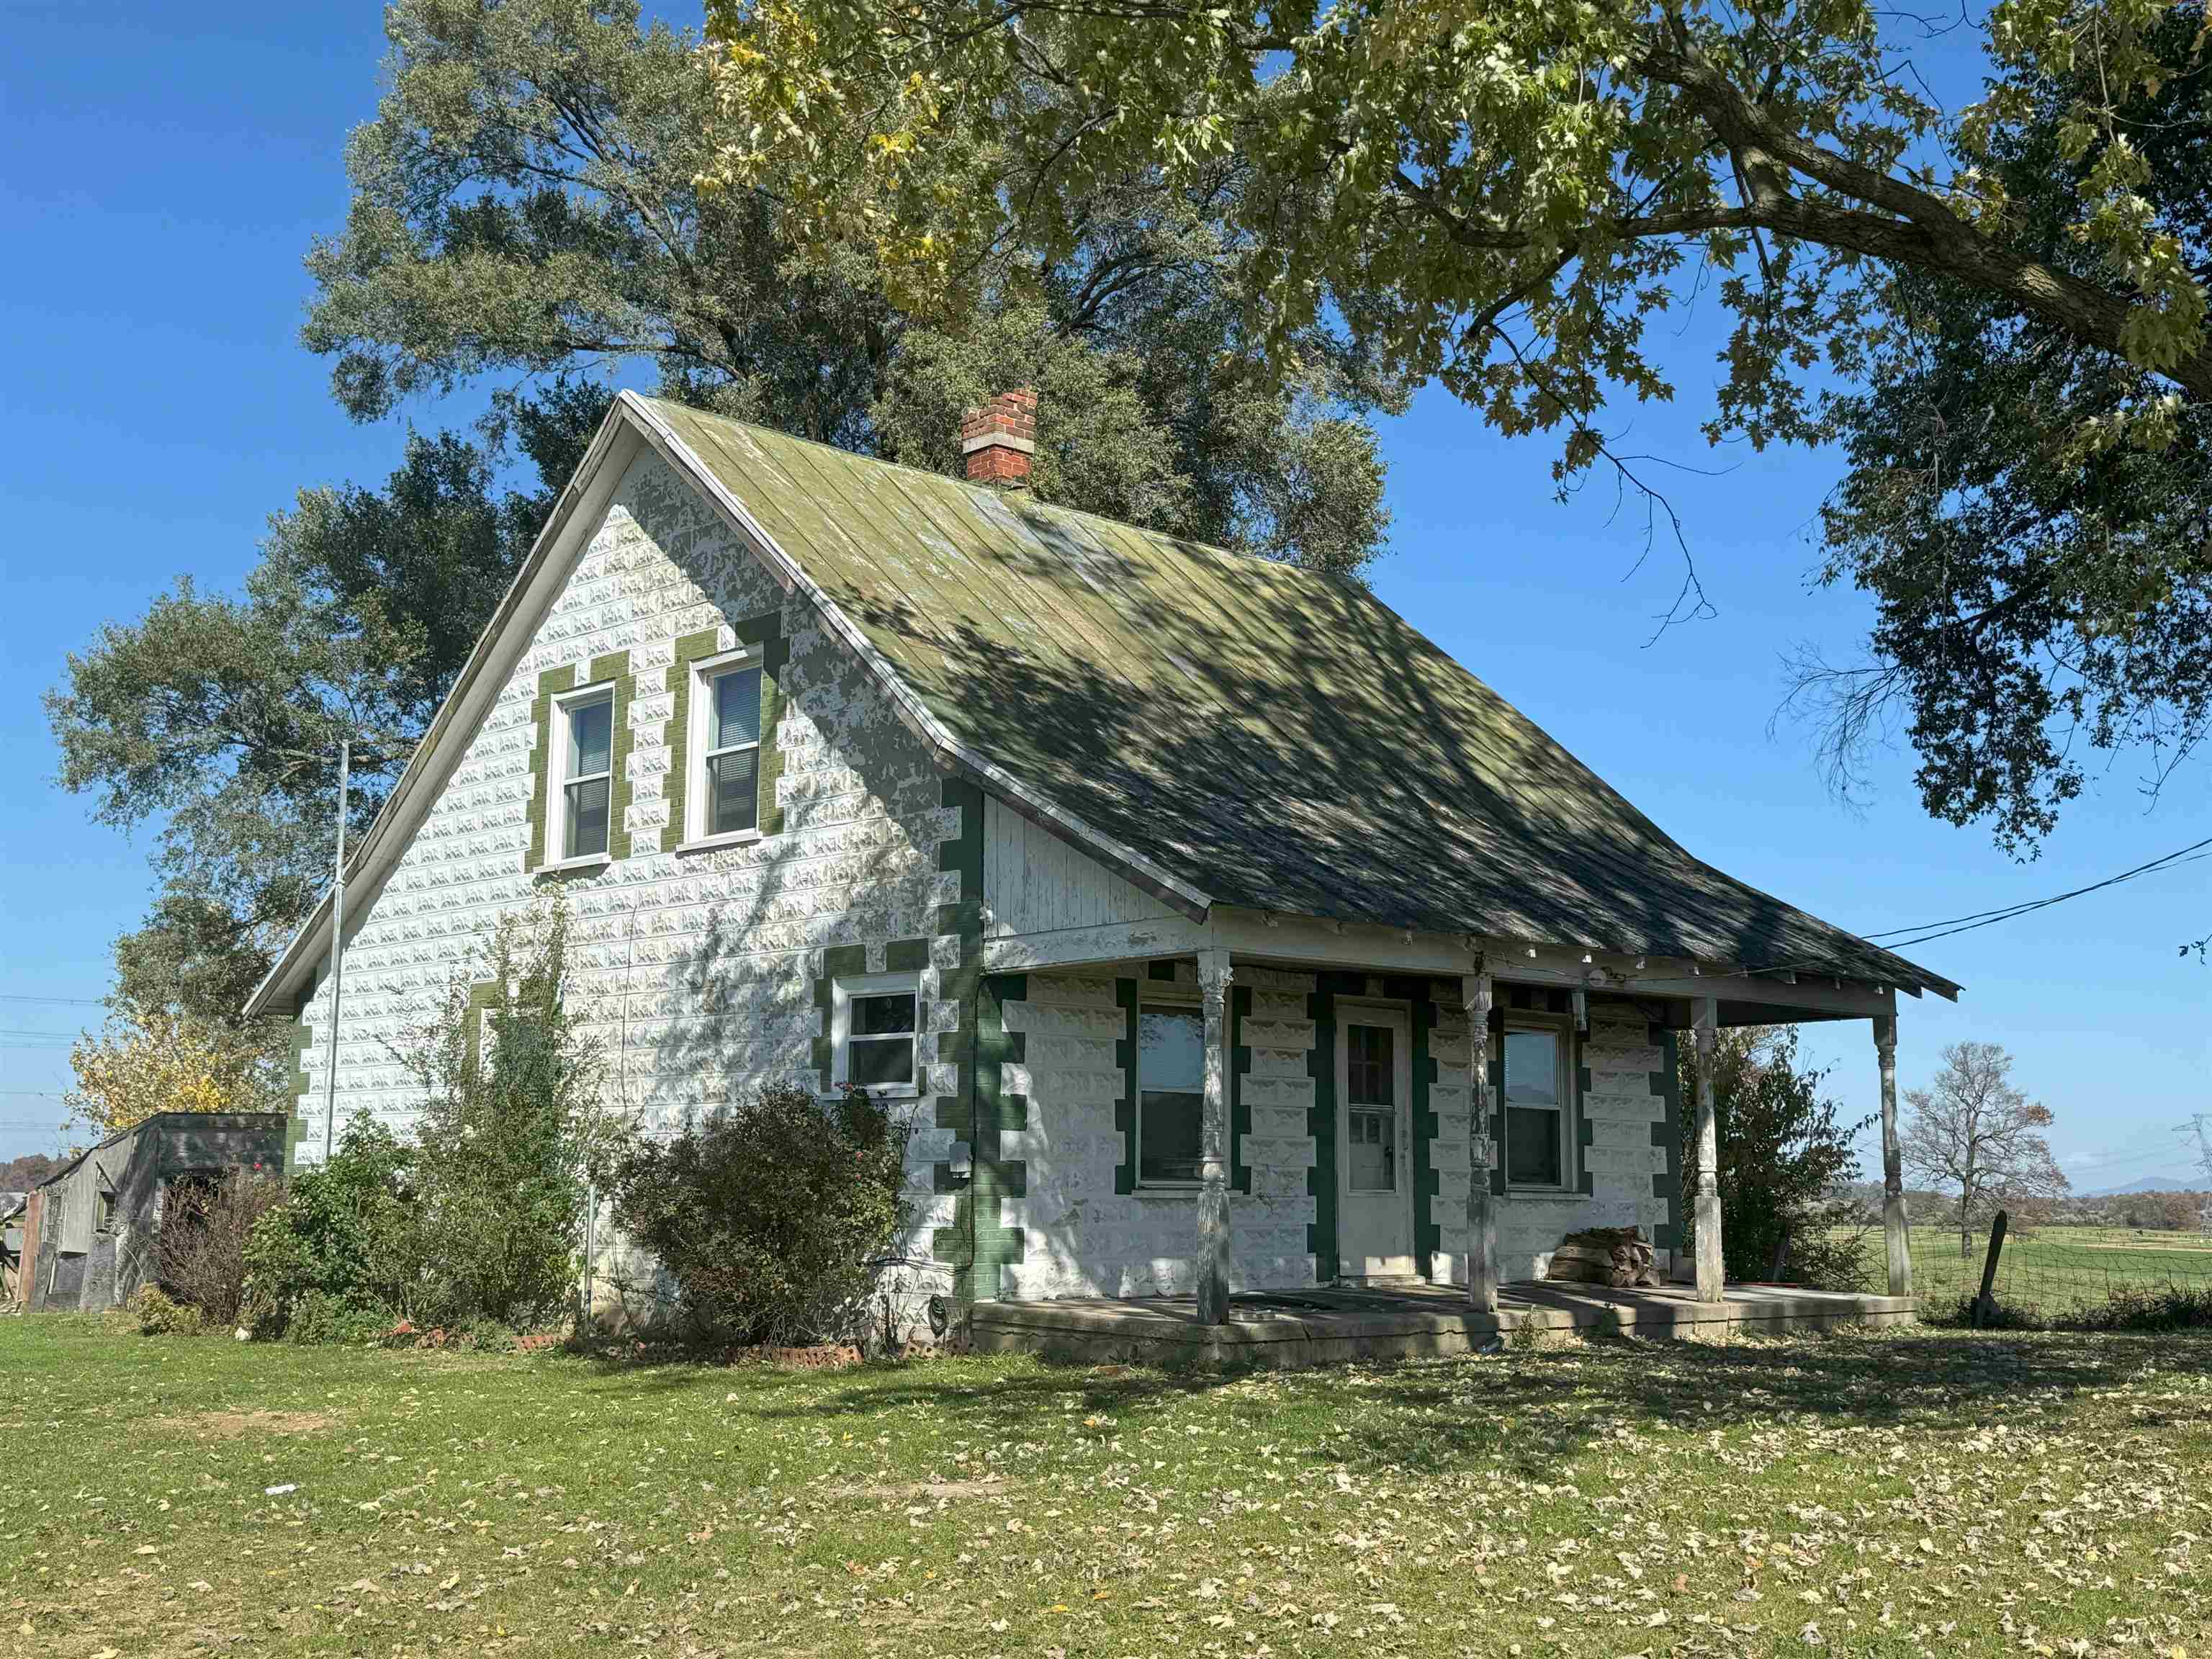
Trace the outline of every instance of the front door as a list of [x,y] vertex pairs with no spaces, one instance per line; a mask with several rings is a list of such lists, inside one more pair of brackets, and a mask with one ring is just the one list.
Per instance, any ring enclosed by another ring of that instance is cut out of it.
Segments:
[[1339,1003],[1338,1058],[1339,1243],[1341,1276],[1353,1280],[1414,1276],[1410,1146],[1410,1030],[1404,1010]]

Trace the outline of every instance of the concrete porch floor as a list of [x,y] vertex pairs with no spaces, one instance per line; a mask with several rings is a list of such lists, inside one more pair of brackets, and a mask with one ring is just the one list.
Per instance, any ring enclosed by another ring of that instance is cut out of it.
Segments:
[[978,1352],[1034,1352],[1051,1361],[1076,1364],[1126,1363],[1206,1367],[1299,1367],[1358,1359],[1449,1356],[1479,1351],[1527,1326],[1543,1334],[1577,1333],[1711,1340],[1809,1330],[1910,1323],[1915,1316],[1911,1298],[1845,1294],[1766,1285],[1730,1285],[1720,1303],[1699,1303],[1689,1285],[1620,1290],[1549,1280],[1505,1285],[1496,1315],[1473,1312],[1462,1289],[1420,1285],[1389,1288],[1326,1288],[1242,1293],[1232,1298],[1231,1322],[1226,1328],[1200,1325],[1191,1297],[1085,1298],[977,1303],[973,1310],[973,1344]]

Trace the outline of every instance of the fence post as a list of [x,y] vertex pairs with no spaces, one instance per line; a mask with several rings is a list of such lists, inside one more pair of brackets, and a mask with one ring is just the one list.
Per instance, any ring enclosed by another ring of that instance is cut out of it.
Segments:
[[1972,1323],[1978,1329],[1994,1315],[1993,1287],[2008,1227],[2007,1211],[2000,1209],[1995,1213],[1978,1293],[1972,1310]]

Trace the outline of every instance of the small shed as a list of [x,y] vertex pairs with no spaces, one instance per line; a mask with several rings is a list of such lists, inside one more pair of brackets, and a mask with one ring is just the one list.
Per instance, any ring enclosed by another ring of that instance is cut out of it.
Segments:
[[158,1113],[78,1155],[30,1194],[23,1219],[16,1301],[30,1310],[102,1310],[119,1304],[156,1275],[155,1243],[171,1188],[179,1182],[204,1181],[240,1167],[282,1174],[289,1118],[282,1113]]

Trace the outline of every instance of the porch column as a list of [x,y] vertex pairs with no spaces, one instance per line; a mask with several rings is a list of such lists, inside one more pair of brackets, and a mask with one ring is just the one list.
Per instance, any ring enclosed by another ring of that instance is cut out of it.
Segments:
[[1226,1001],[1232,976],[1228,950],[1211,947],[1197,952],[1204,1015],[1205,1046],[1200,1148],[1202,1186],[1198,1202],[1197,1312],[1200,1323],[1222,1326],[1230,1322],[1230,1216],[1227,1188],[1229,1141],[1227,1090]]
[[1898,1125],[1896,1087],[1896,1018],[1893,1014],[1872,1018],[1873,1035],[1878,1057],[1884,1179],[1884,1222],[1889,1295],[1907,1297],[1912,1294],[1908,1218],[1902,1182],[1901,1152]]
[[1694,1031],[1698,1064],[1694,1126],[1698,1174],[1695,1216],[1695,1281],[1697,1299],[1703,1304],[1723,1301],[1724,1279],[1721,1206],[1717,1186],[1717,1151],[1713,1076],[1717,1047],[1717,998],[1708,996],[1697,1000]]
[[1492,1205],[1491,1176],[1493,1152],[1490,1137],[1491,1097],[1488,1074],[1487,1036],[1492,1000],[1492,981],[1480,951],[1474,956],[1474,972],[1462,978],[1462,999],[1468,1025],[1470,1046],[1470,1183],[1468,1200],[1468,1278],[1469,1303],[1474,1311],[1495,1313],[1498,1306],[1496,1221]]

